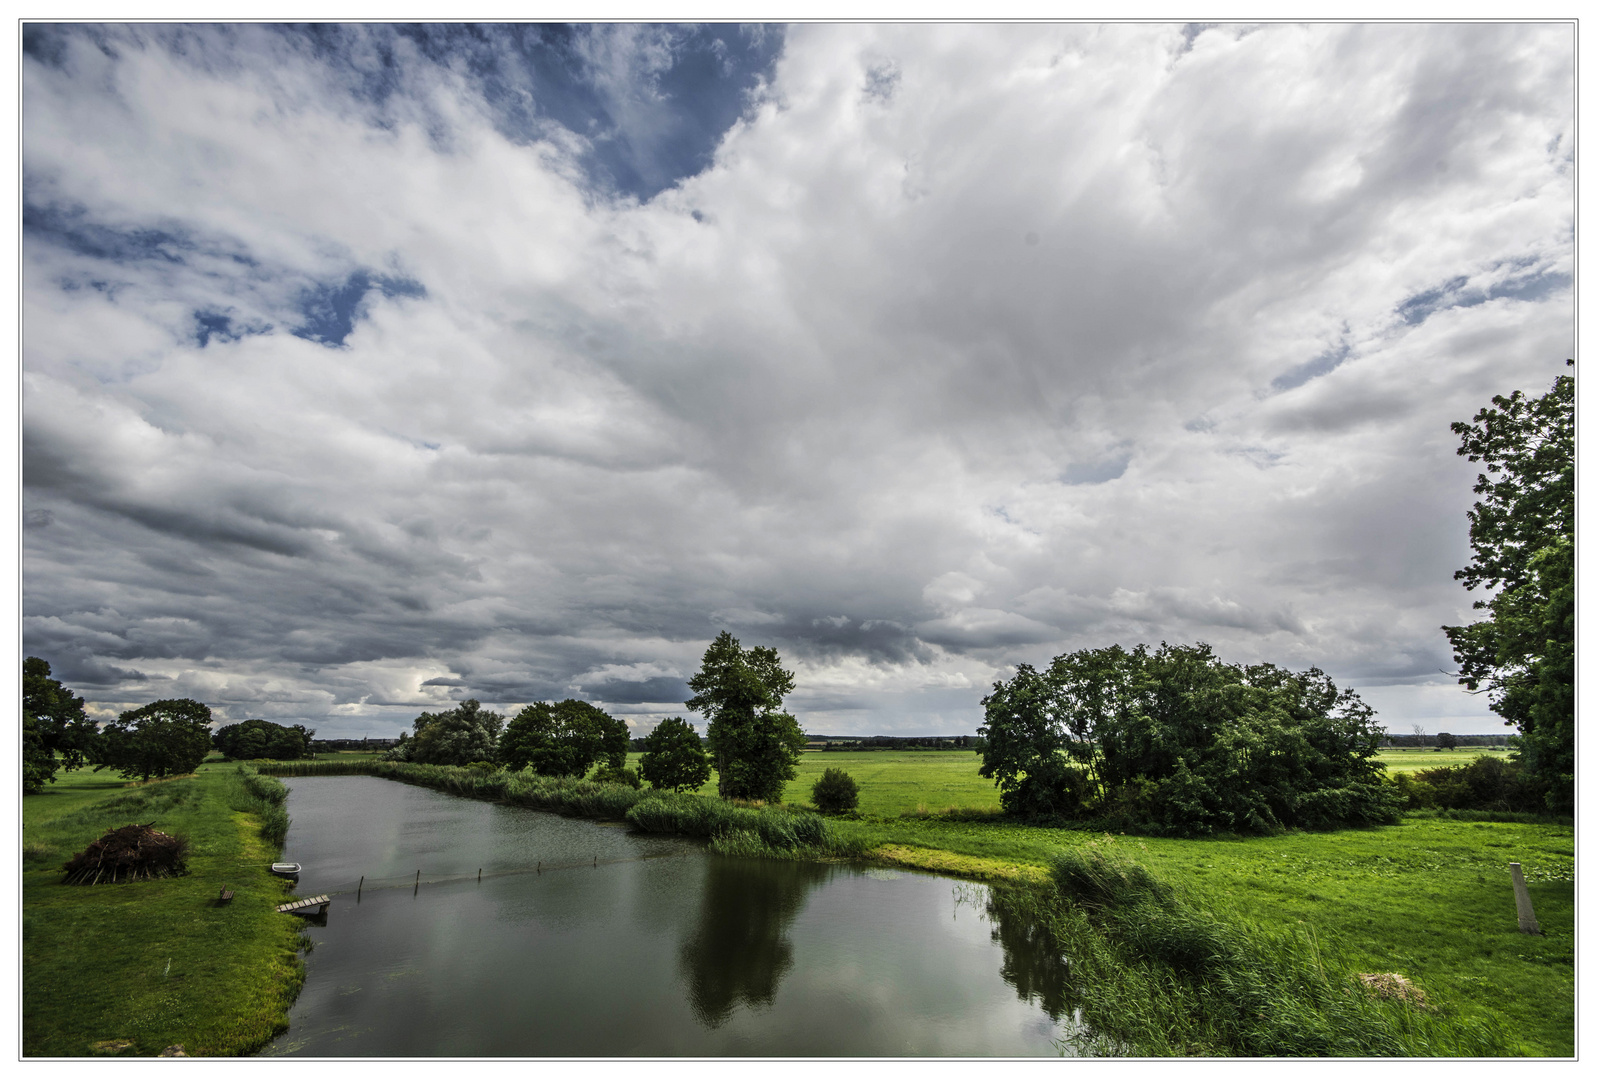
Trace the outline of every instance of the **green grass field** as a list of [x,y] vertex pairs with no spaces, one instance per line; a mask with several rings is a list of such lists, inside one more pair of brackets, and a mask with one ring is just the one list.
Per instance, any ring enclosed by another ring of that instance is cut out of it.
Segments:
[[[227,765],[208,762],[197,776],[132,789],[104,774],[74,773],[24,804],[24,1053],[77,1056],[125,1041],[128,1053],[150,1054],[178,1041],[194,1052],[235,1053],[264,1041],[298,978],[293,928],[271,910],[284,886],[265,874],[266,853],[248,820],[227,808]],[[1268,929],[1304,927],[1350,970],[1401,973],[1421,987],[1433,1004],[1467,1019],[1504,1022],[1528,1056],[1573,1055],[1574,845],[1571,826],[1411,818],[1398,826],[1224,840],[1185,840],[1116,836],[1112,843],[1228,921]],[[1099,838],[1083,832],[1016,825],[998,816],[996,787],[978,775],[979,757],[971,752],[855,751],[807,753],[786,792],[789,804],[806,805],[810,786],[826,767],[841,767],[861,784],[860,816],[830,823],[841,838],[863,841],[880,861],[993,880],[1038,881],[1056,852]],[[85,888],[60,885],[60,863],[106,829],[135,819],[189,834],[196,844],[191,877],[138,885]],[[1522,863],[1544,935],[1518,934],[1507,864]],[[1394,750],[1381,755],[1396,771],[1468,763],[1479,751]],[[223,881],[245,891],[225,910],[208,906]],[[373,756],[337,754],[320,759],[362,759]]]
[[[191,1056],[243,1054],[265,1043],[286,1025],[286,1013],[303,977],[297,920],[277,913],[287,885],[266,870],[276,852],[261,841],[254,820],[229,808],[231,766],[212,762],[193,776],[128,786],[109,772],[64,772],[40,794],[24,796],[22,865],[23,1053],[28,1056],[155,1055],[177,1043]],[[187,876],[124,884],[84,886],[62,885],[62,863],[108,830],[137,821],[190,839],[193,848]],[[236,892],[226,907],[213,903],[224,884]]]
[[[785,802],[807,805],[811,787],[827,767],[841,768],[856,780],[861,790],[860,813],[882,817],[950,810],[998,810],[998,792],[993,781],[980,777],[981,755],[971,751],[883,751],[812,751],[801,756],[798,777],[787,785]],[[1385,749],[1377,755],[1391,773],[1467,764],[1480,754],[1506,759],[1508,751],[1477,748],[1440,751],[1429,749]],[[714,774],[698,792],[707,794],[716,792]],[[628,767],[636,768],[639,754],[633,753],[628,756]]]
[[1477,747],[1440,750],[1432,748],[1390,748],[1379,751],[1377,759],[1385,764],[1389,773],[1405,772],[1449,766],[1469,765],[1477,756],[1487,756],[1506,761],[1511,754],[1507,749]]

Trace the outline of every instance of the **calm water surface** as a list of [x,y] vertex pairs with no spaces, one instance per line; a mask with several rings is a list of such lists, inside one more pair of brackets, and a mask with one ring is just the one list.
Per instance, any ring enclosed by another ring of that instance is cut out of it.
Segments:
[[1032,934],[988,921],[985,888],[922,874],[710,856],[700,844],[467,799],[371,777],[289,778],[292,825],[284,856],[305,865],[296,895],[333,894],[326,926],[311,926],[306,984],[290,1015],[291,1030],[263,1052],[267,1055],[406,1057],[663,1056],[1056,1056],[1067,1027],[1054,987],[1060,964]]

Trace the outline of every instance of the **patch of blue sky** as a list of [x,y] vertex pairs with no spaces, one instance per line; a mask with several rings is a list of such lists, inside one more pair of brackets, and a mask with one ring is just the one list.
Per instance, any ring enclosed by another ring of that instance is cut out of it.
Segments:
[[118,228],[91,221],[82,208],[65,208],[31,203],[25,200],[23,207],[23,234],[25,241],[42,241],[65,249],[75,254],[120,264],[153,261],[182,264],[195,247],[193,240],[178,233],[156,228]]
[[387,297],[425,298],[426,290],[420,283],[410,279],[376,274],[366,270],[357,270],[341,280],[317,283],[301,291],[297,304],[301,322],[292,332],[296,336],[332,347],[342,346],[361,316],[362,307],[370,293],[376,291]]
[[748,107],[750,92],[770,74],[785,39],[783,27],[734,25],[444,24],[392,25],[332,24],[276,27],[278,33],[302,36],[314,58],[338,72],[351,93],[382,111],[396,95],[407,93],[406,56],[413,55],[466,81],[482,97],[497,130],[510,140],[526,144],[546,136],[551,122],[579,137],[585,149],[582,162],[592,187],[643,201],[706,168],[722,138]]
[[1399,304],[1396,310],[1407,326],[1417,325],[1441,310],[1472,307],[1494,299],[1504,298],[1525,302],[1537,302],[1573,283],[1568,273],[1544,265],[1538,266],[1533,259],[1523,259],[1497,265],[1493,270],[1498,270],[1507,265],[1510,269],[1507,275],[1487,285],[1474,284],[1468,276],[1457,276],[1440,286],[1417,294]]
[[1289,370],[1273,379],[1271,385],[1273,389],[1279,392],[1295,388],[1315,378],[1329,373],[1341,365],[1351,353],[1350,345],[1345,342],[1335,348],[1328,350],[1312,359]]
[[1095,462],[1071,462],[1061,477],[1061,482],[1067,485],[1090,485],[1107,483],[1119,478],[1126,472],[1132,454],[1128,451],[1117,456]]
[[273,328],[270,323],[240,321],[226,311],[198,310],[193,313],[195,342],[203,349],[213,340],[227,342],[237,341],[246,336],[269,333]]

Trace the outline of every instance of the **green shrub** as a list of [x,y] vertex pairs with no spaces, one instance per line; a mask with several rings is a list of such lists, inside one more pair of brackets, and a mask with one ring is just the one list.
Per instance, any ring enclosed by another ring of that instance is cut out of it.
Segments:
[[594,782],[626,785],[634,789],[641,789],[641,780],[636,770],[623,767],[618,768],[606,762],[598,767],[591,778]]
[[819,810],[828,813],[839,813],[856,809],[859,801],[859,786],[849,775],[839,768],[827,768],[812,787],[812,801]]

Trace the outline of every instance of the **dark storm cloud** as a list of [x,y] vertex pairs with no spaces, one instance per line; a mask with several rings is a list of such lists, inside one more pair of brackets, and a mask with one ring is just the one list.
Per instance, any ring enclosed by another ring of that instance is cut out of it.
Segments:
[[876,26],[194,25],[26,27],[23,65],[24,649],[64,666],[102,714],[161,696],[196,696],[229,718],[303,719],[325,734],[386,733],[468,696],[500,710],[571,695],[602,702],[642,730],[680,707],[707,643],[719,631],[779,648],[799,685],[789,703],[818,732],[973,731],[985,689],[1014,663],[1111,643],[1208,640],[1228,660],[1320,667],[1377,689],[1394,716],[1470,717],[1482,710],[1429,669],[1448,663],[1437,626],[1473,617],[1451,574],[1463,562],[1472,473],[1447,429],[1499,392],[1543,388],[1572,344],[1571,37],[1557,26]]

